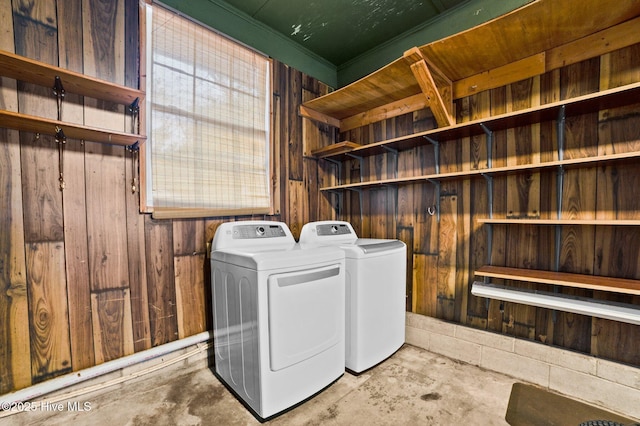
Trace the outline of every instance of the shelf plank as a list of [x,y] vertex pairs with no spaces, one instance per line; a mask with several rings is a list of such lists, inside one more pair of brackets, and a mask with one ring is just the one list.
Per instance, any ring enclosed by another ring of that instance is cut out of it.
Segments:
[[22,81],[48,87],[53,87],[56,76],[60,77],[65,92],[78,94],[83,96],[110,101],[130,106],[138,97],[141,102],[145,95],[143,91],[116,84],[62,68],[47,64],[2,50],[0,50],[0,75]]
[[320,188],[320,191],[354,190],[366,189],[369,188],[383,186],[390,186],[408,184],[424,181],[426,179],[423,177],[407,177],[403,178],[395,178],[372,181],[360,182],[345,184],[338,185],[327,187]]
[[4,110],[0,110],[0,119],[3,127],[36,133],[55,135],[57,126],[61,128],[67,138],[124,146],[131,146],[137,142],[146,140],[146,136],[120,132],[96,128],[39,117]]
[[319,158],[323,158],[332,157],[349,152],[356,148],[362,146],[354,142],[348,141],[342,141],[344,142],[335,143],[325,147],[318,149],[312,151],[311,153],[314,157]]
[[503,279],[554,285],[622,293],[636,295],[640,295],[640,280],[618,278],[570,273],[505,267],[485,265],[475,271],[475,276],[480,276]]
[[640,220],[610,219],[537,219],[533,218],[511,219],[495,219],[481,218],[476,221],[481,224],[496,224],[545,225],[587,225],[610,226],[640,226]]
[[[634,2],[613,2],[602,8],[601,0],[588,0],[579,8],[558,5],[555,1],[542,0],[534,2],[507,14],[470,29],[419,47],[421,53],[454,83],[454,89],[461,86],[464,90],[458,94],[455,90],[452,95],[455,100],[471,93],[505,85],[568,65],[637,43],[638,38],[637,23],[633,23],[624,29],[615,28],[640,15],[640,6]],[[305,107],[343,121],[400,102],[405,99],[422,93],[407,62],[400,58],[362,78],[335,91],[304,103]],[[518,62],[535,56],[537,63],[529,68]],[[505,45],[487,48],[486,40],[502,41]],[[527,28],[528,30],[515,33],[512,28]],[[564,32],[569,22],[573,30]],[[543,63],[540,55],[547,56]]]
[[636,151],[629,152],[571,159],[531,164],[524,164],[483,169],[470,170],[458,172],[452,172],[423,176],[428,179],[451,179],[469,177],[480,175],[494,175],[516,173],[524,171],[537,171],[548,168],[580,166],[613,161],[619,161],[640,158],[640,152]]
[[397,150],[406,150],[429,143],[425,137],[440,141],[454,140],[469,137],[477,136],[485,133],[484,126],[492,131],[499,131],[529,125],[535,123],[552,121],[557,119],[559,110],[564,107],[566,117],[574,116],[602,110],[640,103],[640,81],[631,84],[568,99],[485,118],[457,124],[448,127],[433,129],[408,135],[363,145],[353,150],[352,154],[364,157],[383,153],[385,146]]
[[[484,175],[494,175],[514,173],[525,171],[538,171],[546,168],[567,167],[578,166],[613,161],[621,161],[640,158],[640,152],[636,151],[630,152],[581,158],[547,162],[535,164],[525,164],[492,168],[424,175],[378,181],[360,182],[356,184],[347,184],[335,186],[328,188],[321,188],[321,190],[327,190],[348,189],[356,186],[362,188],[368,186],[377,186],[386,184],[409,183],[415,183],[425,181],[437,181],[467,178]],[[330,156],[336,158],[332,153],[326,152],[323,157]],[[358,152],[356,148],[347,151],[351,153]]]

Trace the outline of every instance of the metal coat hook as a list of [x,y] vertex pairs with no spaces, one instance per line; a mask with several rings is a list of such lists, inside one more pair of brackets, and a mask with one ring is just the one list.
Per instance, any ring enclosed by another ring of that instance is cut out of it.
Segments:
[[61,191],[65,189],[65,184],[63,176],[63,161],[64,147],[66,143],[66,137],[62,129],[58,126],[56,126],[55,131],[55,139],[58,144],[59,164],[59,188]]
[[437,209],[435,205],[433,206],[429,206],[427,209],[428,214],[432,216],[437,212]]
[[60,122],[62,115],[62,102],[65,96],[65,90],[62,84],[62,82],[59,76],[55,76],[54,83],[52,90],[53,95],[57,98],[57,105],[58,119]]
[[[65,189],[65,184],[63,176],[63,165],[64,147],[66,143],[66,137],[62,129],[58,125],[55,128],[55,139],[58,145],[59,167],[59,188],[61,191]],[[55,76],[53,90],[53,95],[56,96],[57,104],[57,117],[58,121],[62,121],[62,107],[65,94],[65,90],[59,76]]]
[[132,157],[131,161],[132,167],[132,171],[131,190],[134,195],[137,191],[137,166],[139,150],[139,141],[134,144],[126,147],[127,151],[131,152]]
[[140,114],[139,98],[136,98],[128,107],[128,109],[132,116],[131,128],[131,132],[134,133],[139,133],[139,112]]

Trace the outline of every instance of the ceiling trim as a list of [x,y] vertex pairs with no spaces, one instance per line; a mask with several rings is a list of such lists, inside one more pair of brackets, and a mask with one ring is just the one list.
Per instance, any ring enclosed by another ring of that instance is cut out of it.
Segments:
[[337,87],[337,67],[328,61],[278,32],[256,20],[247,14],[220,0],[192,0],[188,1],[176,0],[162,0],[162,3],[216,30],[306,74],[310,75],[322,81],[332,87]]

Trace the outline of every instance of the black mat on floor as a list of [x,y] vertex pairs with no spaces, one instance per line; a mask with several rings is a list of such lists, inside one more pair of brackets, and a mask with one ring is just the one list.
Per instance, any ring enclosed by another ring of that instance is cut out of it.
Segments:
[[515,382],[512,389],[505,419],[511,426],[577,426],[584,424],[583,426],[625,426],[640,425],[631,420],[607,411],[534,386]]

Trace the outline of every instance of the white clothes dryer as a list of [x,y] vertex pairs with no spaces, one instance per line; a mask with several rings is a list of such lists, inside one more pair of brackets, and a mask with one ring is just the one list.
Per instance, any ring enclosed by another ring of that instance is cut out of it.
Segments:
[[405,341],[406,283],[406,244],[400,240],[378,239],[358,239],[353,227],[347,221],[322,221],[305,224],[302,228],[299,243],[305,250],[324,246],[333,246],[345,252],[346,261],[345,360],[346,369],[354,373],[360,373],[383,361],[397,351]]
[[309,398],[331,384],[344,374],[344,254],[328,247],[302,251],[286,225],[280,222],[259,221],[225,222],[218,227],[212,243],[211,268],[213,292],[215,373],[254,415],[263,420],[274,416]]

